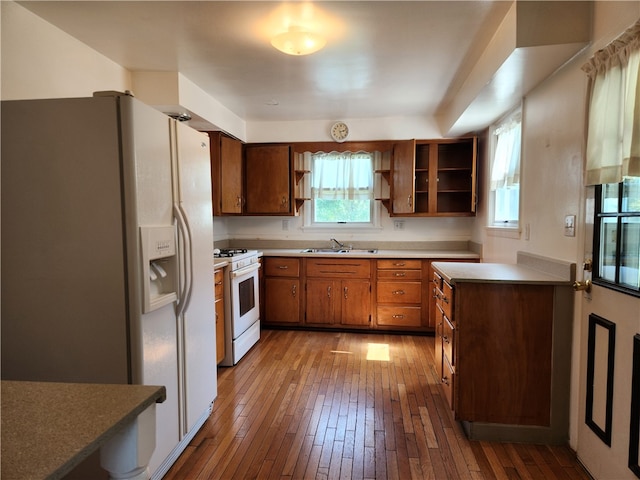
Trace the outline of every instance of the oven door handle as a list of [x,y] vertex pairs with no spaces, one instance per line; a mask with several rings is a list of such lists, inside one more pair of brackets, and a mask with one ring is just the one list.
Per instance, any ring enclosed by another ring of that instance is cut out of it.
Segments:
[[255,263],[237,270],[229,272],[232,279],[234,279],[248,274],[260,269],[260,263]]

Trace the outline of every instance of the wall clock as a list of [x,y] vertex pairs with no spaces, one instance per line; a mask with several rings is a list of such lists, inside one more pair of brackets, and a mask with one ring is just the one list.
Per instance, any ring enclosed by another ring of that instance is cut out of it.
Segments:
[[339,142],[344,142],[348,136],[349,130],[348,126],[343,121],[338,121],[333,124],[330,130],[330,134],[334,141]]

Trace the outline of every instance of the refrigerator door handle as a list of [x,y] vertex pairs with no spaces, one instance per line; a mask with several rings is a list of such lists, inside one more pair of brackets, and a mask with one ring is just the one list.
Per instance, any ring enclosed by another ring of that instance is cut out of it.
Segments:
[[186,300],[184,306],[183,311],[187,309],[190,303],[193,290],[193,274],[194,270],[193,265],[193,254],[192,250],[193,242],[193,238],[191,226],[189,222],[189,217],[180,203],[178,207],[181,213],[187,235],[188,243],[188,248],[185,254],[185,258],[188,269],[187,279],[188,285]]
[[187,308],[191,294],[192,267],[191,254],[191,234],[189,226],[185,219],[183,209],[178,205],[174,203],[174,213],[177,224],[178,233],[182,240],[182,248],[179,249],[180,251],[178,270],[179,274],[179,296],[175,315],[180,316]]

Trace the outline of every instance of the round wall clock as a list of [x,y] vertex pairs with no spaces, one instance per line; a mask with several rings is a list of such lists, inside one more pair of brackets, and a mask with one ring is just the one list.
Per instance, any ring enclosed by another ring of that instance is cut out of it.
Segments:
[[341,142],[345,141],[349,133],[349,129],[347,125],[343,121],[338,121],[333,124],[330,130],[331,137],[337,142]]

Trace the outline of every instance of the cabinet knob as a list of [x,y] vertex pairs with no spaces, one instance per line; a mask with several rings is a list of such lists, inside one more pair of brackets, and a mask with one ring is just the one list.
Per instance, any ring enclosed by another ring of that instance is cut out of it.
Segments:
[[449,336],[444,335],[442,338],[443,342],[449,344],[450,342],[450,341],[448,337]]
[[444,376],[441,379],[441,383],[446,384],[444,385],[449,385],[449,381],[448,377]]

